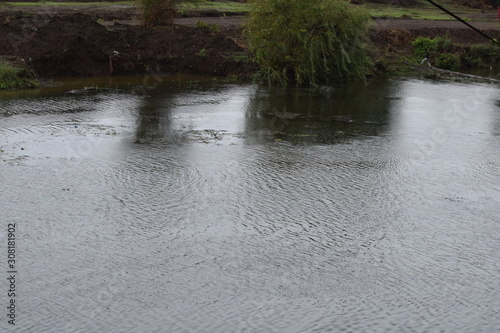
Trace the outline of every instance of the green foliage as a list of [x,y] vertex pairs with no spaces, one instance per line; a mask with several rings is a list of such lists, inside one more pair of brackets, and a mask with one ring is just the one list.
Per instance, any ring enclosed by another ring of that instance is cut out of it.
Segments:
[[203,21],[201,20],[200,20],[196,23],[195,27],[201,29],[206,29],[211,31],[212,32],[218,32],[219,30],[219,26],[216,24],[209,25]]
[[35,88],[40,86],[40,82],[32,78],[27,71],[10,65],[0,61],[0,89],[14,89],[31,88]]
[[195,23],[195,28],[204,29],[204,28],[208,28],[208,24],[201,20],[198,20],[196,24]]
[[217,1],[213,1],[197,0],[198,1],[187,3],[179,4],[179,8],[185,11],[196,10],[206,11],[209,10],[216,10],[223,13],[223,17],[227,13],[234,13],[236,12],[241,13],[245,13],[249,11],[249,5],[244,1],[225,1],[221,2]]
[[206,48],[205,50],[204,48],[200,50],[197,54],[200,58],[204,59],[208,57],[206,50]]
[[460,67],[460,62],[459,58],[458,58],[452,54],[448,53],[442,53],[444,54],[440,54],[435,60],[435,63],[436,67],[443,69],[457,71]]
[[209,30],[212,32],[218,32],[220,30],[218,25],[216,24],[211,24],[213,25],[209,25]]
[[249,60],[248,55],[244,52],[226,52],[225,55],[231,58],[233,61],[238,62],[242,61],[243,62],[249,62]]
[[434,39],[436,42],[436,47],[435,47],[437,52],[452,52],[455,48],[455,47],[451,39],[447,36],[443,37],[439,36]]
[[438,37],[431,39],[424,37],[418,37],[412,44],[414,49],[414,53],[420,58],[425,57],[427,52],[435,56],[434,63],[437,67],[452,70],[457,70],[461,67],[476,67],[474,68],[497,66],[500,62],[500,50],[497,44],[480,44],[466,45],[454,43],[448,36],[443,37]]
[[367,32],[370,16],[368,12],[362,9],[356,9],[343,0],[250,0],[251,9],[248,22],[246,26],[246,34],[249,39],[250,50],[254,53],[254,60],[261,68],[254,78],[258,81],[281,85],[298,84],[325,84],[357,78],[363,78],[372,70],[372,65],[366,52]]
[[488,67],[496,65],[500,62],[500,50],[497,44],[475,44],[468,47],[466,47],[461,55],[461,60],[463,64],[469,67]]
[[470,47],[470,54],[477,57],[481,58],[485,61],[490,61],[499,56],[499,49],[498,45],[492,44],[475,44]]
[[436,50],[437,40],[419,36],[412,43],[413,48],[415,53],[418,57],[423,58],[426,56],[427,52],[432,53]]

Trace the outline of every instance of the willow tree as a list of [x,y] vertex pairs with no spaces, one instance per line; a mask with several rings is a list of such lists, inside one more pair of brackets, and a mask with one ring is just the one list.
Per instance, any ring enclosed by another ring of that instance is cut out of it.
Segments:
[[274,85],[305,84],[325,84],[358,78],[364,78],[371,69],[372,65],[366,51],[368,26],[370,21],[370,16],[367,11],[352,6],[343,0],[250,0],[251,9],[246,27],[246,33],[249,40],[250,49],[254,55],[254,60],[261,66],[256,75],[256,80]]

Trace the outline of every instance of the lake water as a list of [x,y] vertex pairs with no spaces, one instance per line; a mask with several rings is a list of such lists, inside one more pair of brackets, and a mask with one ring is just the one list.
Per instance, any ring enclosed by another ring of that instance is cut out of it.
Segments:
[[143,78],[57,83],[55,87],[33,91],[0,93],[0,250],[2,331],[14,331],[8,321],[7,225],[16,224],[16,332],[500,332],[500,90],[497,85],[439,82],[413,79],[383,80],[313,89],[280,89],[200,80],[152,79],[142,88]]

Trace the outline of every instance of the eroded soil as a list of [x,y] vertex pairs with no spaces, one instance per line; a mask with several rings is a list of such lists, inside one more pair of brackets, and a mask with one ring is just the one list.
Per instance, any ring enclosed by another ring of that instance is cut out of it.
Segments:
[[[11,61],[23,62],[40,77],[71,76],[92,76],[154,73],[183,73],[221,76],[236,75],[247,77],[257,69],[251,61],[244,60],[247,49],[242,26],[245,16],[224,16],[218,12],[194,13],[199,16],[174,19],[175,26],[166,27],[146,28],[140,24],[140,13],[135,5],[96,5],[60,6],[50,5],[28,6],[20,12],[16,6],[0,5],[0,55]],[[447,36],[459,43],[488,43],[484,37],[457,21],[442,21],[399,19],[376,19],[370,30],[370,37],[378,49],[409,47],[416,36]],[[468,16],[473,19],[470,23],[492,37],[500,40],[500,30],[496,10],[484,10]],[[199,20],[209,25],[217,25],[218,31],[194,27]]]

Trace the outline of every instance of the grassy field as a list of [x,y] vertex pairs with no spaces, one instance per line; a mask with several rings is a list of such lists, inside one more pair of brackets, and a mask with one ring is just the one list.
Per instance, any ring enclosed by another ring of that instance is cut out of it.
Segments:
[[216,2],[200,1],[196,3],[185,3],[180,5],[179,8],[181,10],[217,10],[223,12],[249,12],[250,5],[246,3],[238,2],[227,1],[223,2]]
[[[367,3],[363,5],[353,5],[357,7],[362,7],[369,10],[373,18],[382,17],[399,18],[404,17],[422,20],[452,20],[454,19],[439,9],[424,1],[417,7],[403,7],[392,5],[388,5],[371,3]],[[188,3],[180,5],[179,10],[216,10],[226,12],[248,12],[250,7],[247,3],[224,1],[216,2],[200,1],[195,4],[190,4]],[[461,13],[462,15],[468,13],[476,13],[479,11],[466,7],[453,5],[448,1],[440,1],[441,4],[454,13]]]
[[[420,20],[455,20],[453,18],[439,9],[427,2],[423,1],[422,4],[417,7],[403,7],[391,5],[376,4],[372,3],[363,5],[362,6],[370,11],[373,17],[407,18],[410,18]],[[461,17],[466,17],[468,13],[479,13],[480,11],[476,9],[472,9],[467,7],[454,5],[448,1],[438,1],[442,6],[455,14],[459,13]]]
[[44,5],[55,6],[82,6],[89,5],[100,6],[123,5],[135,5],[135,1],[131,1],[109,2],[63,2],[43,1],[38,2],[7,2],[0,5],[0,6],[4,5],[9,6],[21,7],[38,6]]
[[[377,18],[385,17],[394,18],[410,18],[418,20],[452,20],[454,19],[439,9],[424,1],[420,5],[415,7],[403,7],[392,5],[369,3],[362,5],[352,5],[365,8],[370,11],[372,17]],[[249,11],[250,5],[247,3],[228,1],[215,1],[195,0],[194,4],[187,2],[178,6],[179,12],[184,12],[194,10],[215,10],[223,12],[240,12],[244,13]],[[45,5],[54,6],[90,6],[136,5],[139,0],[130,0],[132,1],[109,2],[56,2],[52,1],[28,2],[14,2],[0,3],[0,6],[24,7]],[[466,7],[454,5],[448,0],[441,0],[439,3],[454,13],[459,13],[461,16],[466,18],[468,13],[479,13],[480,11]]]

